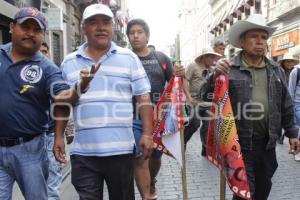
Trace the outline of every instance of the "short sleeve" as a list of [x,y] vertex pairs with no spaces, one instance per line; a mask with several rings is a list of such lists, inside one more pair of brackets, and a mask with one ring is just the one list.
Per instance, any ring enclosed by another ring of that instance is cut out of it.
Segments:
[[174,70],[173,67],[171,60],[165,55],[164,55],[167,67],[166,65],[166,69],[165,72],[167,81],[170,81],[171,77],[172,78]]
[[191,80],[194,73],[194,65],[192,64],[190,64],[187,68],[185,76],[188,81],[190,81]]
[[134,55],[133,58],[131,69],[131,78],[132,92],[134,96],[137,96],[142,95],[148,93],[150,93],[151,89],[150,83],[147,76],[143,66],[138,57]]
[[63,78],[62,71],[57,67],[53,65],[51,65],[46,68],[47,69],[46,78],[46,89],[51,97],[53,97],[59,94],[61,91],[66,90],[70,88],[69,84],[67,84],[67,81]]

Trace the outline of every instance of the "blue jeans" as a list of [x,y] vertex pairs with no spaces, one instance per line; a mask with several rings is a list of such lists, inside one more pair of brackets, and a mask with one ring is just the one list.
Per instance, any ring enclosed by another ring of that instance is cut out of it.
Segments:
[[46,143],[46,138],[44,134],[41,134],[30,141],[13,146],[9,147],[0,146],[0,200],[12,200],[12,193],[13,185],[16,180],[24,197],[29,200],[47,200],[47,186],[46,182],[48,177],[48,161]]
[[142,124],[141,120],[133,120],[133,130],[135,142],[135,149],[134,154],[135,152],[135,157],[138,158],[142,156],[142,151],[141,153],[139,144],[142,134],[143,130],[142,128]]
[[62,174],[63,164],[57,161],[56,160],[53,153],[54,137],[54,133],[49,133],[51,134],[47,134],[47,146],[48,150],[49,168],[49,176],[47,181],[48,189],[48,200],[59,200],[60,187],[62,182]]
[[[135,142],[135,148],[134,150],[135,158],[140,158],[143,154],[140,149],[139,143],[142,135],[143,134],[142,121],[140,120],[133,120],[133,130]],[[154,148],[151,157],[156,158],[161,158],[163,153],[162,152],[155,149]]]

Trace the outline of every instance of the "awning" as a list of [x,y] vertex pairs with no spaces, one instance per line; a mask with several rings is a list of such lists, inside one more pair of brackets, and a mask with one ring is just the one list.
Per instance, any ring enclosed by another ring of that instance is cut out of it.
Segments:
[[213,33],[215,33],[213,32],[219,28],[217,27],[222,27],[228,23],[235,17],[239,16],[241,11],[239,10],[246,2],[246,0],[238,0],[236,4],[233,4],[227,12],[226,13],[226,9],[218,18],[217,17],[213,24],[212,28],[210,32]]
[[233,17],[232,13],[233,15],[233,13],[237,8],[240,3],[241,2],[244,0],[237,0],[239,1],[235,4],[232,4],[231,8],[229,10],[228,14],[226,16],[225,20],[227,23],[231,21]]
[[242,12],[244,8],[245,0],[239,0],[239,1],[236,5],[235,9],[234,10],[231,14],[233,17],[236,17],[242,14],[240,13]]
[[217,30],[219,25],[222,24],[223,19],[225,18],[226,10],[224,10],[216,19],[215,17],[214,23],[213,21],[212,25],[213,23],[212,28],[210,32],[212,33],[216,30]]

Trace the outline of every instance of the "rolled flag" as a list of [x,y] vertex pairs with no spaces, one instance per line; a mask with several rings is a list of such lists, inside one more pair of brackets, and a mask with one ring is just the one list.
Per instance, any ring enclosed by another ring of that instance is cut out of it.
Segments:
[[228,92],[228,77],[224,75],[221,75],[216,78],[213,100],[213,103],[211,109],[211,114],[212,120],[209,121],[208,135],[207,140],[207,157],[214,165],[218,167],[226,178],[229,187],[236,195],[245,199],[251,200],[250,190],[247,178],[244,161],[241,153],[241,149],[238,138],[237,130],[234,117]]

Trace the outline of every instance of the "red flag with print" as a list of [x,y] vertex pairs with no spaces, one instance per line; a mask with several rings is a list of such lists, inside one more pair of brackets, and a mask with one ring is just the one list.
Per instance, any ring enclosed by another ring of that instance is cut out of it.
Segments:
[[213,100],[213,104],[211,108],[211,115],[213,118],[209,123],[207,143],[207,158],[216,166],[220,169],[226,178],[230,189],[238,196],[248,200],[251,200],[249,184],[248,184],[245,167],[238,138],[237,130],[233,113],[230,100],[228,93],[228,76],[221,75],[216,78],[215,85],[214,95]]

